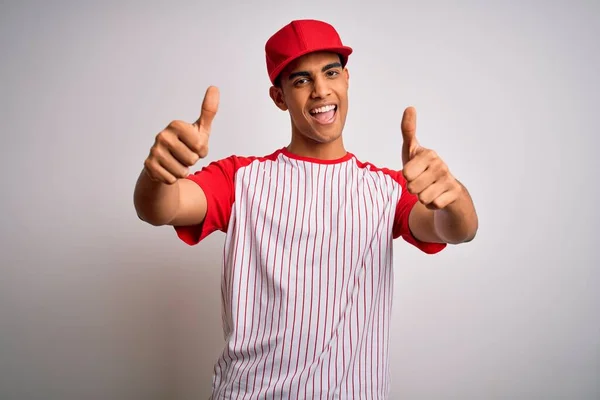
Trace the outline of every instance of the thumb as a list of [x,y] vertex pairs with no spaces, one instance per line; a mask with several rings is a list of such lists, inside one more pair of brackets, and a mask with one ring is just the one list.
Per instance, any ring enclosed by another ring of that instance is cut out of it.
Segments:
[[193,124],[198,130],[202,129],[210,133],[212,123],[216,114],[218,110],[220,96],[219,89],[214,86],[210,86],[207,90],[202,104],[201,113],[197,121]]
[[414,157],[420,147],[420,145],[416,137],[416,111],[414,107],[409,107],[404,110],[401,125],[401,129],[403,138],[402,155],[403,166]]

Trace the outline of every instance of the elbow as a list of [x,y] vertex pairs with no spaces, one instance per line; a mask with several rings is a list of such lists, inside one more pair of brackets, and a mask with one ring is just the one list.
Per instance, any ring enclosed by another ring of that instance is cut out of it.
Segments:
[[476,217],[471,221],[471,223],[466,225],[464,229],[460,238],[461,239],[457,244],[463,243],[467,243],[472,242],[475,238],[477,234],[478,228],[478,221]]
[[157,211],[148,206],[147,202],[143,202],[138,198],[134,198],[134,208],[138,219],[148,224],[157,227],[166,225],[171,221],[156,213]]
[[449,244],[456,245],[465,243],[469,243],[475,239],[476,233],[471,233],[473,234],[465,234],[459,235],[455,234],[451,236],[449,236],[443,239],[444,242]]
[[467,236],[463,241],[462,243],[467,243],[472,242],[475,238],[477,234],[477,228],[475,228],[473,232],[468,235]]
[[139,219],[144,222],[150,225],[157,227],[167,225],[169,224],[170,220],[154,214],[150,212],[144,212],[143,210],[136,207],[136,213]]
[[462,240],[458,243],[467,243],[472,242],[475,238],[477,234],[478,228],[478,223],[476,219],[468,228],[464,234]]
[[150,225],[155,226],[162,226],[166,224],[161,221],[154,219],[148,217],[138,211],[137,213],[138,219]]
[[436,224],[436,230],[437,234],[443,242],[454,245],[471,242],[475,239],[478,229],[478,223],[476,218],[470,222],[460,221],[463,223],[440,223]]
[[474,240],[477,234],[479,227],[479,223],[477,214],[474,210],[473,213],[472,221],[469,228],[470,228],[467,237],[464,242],[470,242]]

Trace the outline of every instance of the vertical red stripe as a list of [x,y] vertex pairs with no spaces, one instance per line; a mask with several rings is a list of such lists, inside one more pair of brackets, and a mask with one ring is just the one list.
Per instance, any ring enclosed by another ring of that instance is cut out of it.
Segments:
[[[301,350],[302,350],[302,354],[308,355],[308,348],[310,340],[310,331],[311,327],[309,323],[306,329],[307,333],[303,334],[305,318],[304,317],[304,312],[306,303],[306,297],[303,297],[302,308],[300,320],[300,344],[302,343],[302,338],[306,336],[306,345],[304,349],[299,345],[296,360],[296,370],[292,379],[292,383],[298,373]],[[309,228],[305,238],[310,238],[311,226],[311,216],[313,213],[313,201],[316,196],[313,194],[313,190],[316,185],[314,185],[314,168],[312,164],[310,167],[311,173],[311,185],[310,196],[309,215],[308,219],[309,223]],[[303,275],[304,283],[304,287],[306,287],[306,273],[309,245],[308,247],[308,240],[305,248],[304,263],[304,271]],[[300,393],[300,386],[302,379],[302,374],[301,372],[297,383],[296,396],[294,397],[298,398]],[[311,252],[313,255],[313,262],[314,260],[314,246]],[[313,283],[311,279],[311,292],[313,287]],[[312,265],[310,265],[311,271],[313,270]],[[304,363],[304,367],[306,364],[306,357]],[[312,305],[312,297],[310,300]]]
[[[331,236],[336,238],[335,261],[334,297],[332,308],[332,315],[334,322],[341,318],[341,313],[338,313],[337,319],[335,316],[335,311],[336,301],[338,297],[337,293],[338,275],[338,270],[339,240],[340,236],[336,228],[336,234],[331,233]],[[341,173],[341,168],[338,168],[338,176],[337,185],[338,192],[337,205],[337,209],[339,212],[336,218],[336,226],[340,227],[340,218],[344,224],[344,241],[346,232],[345,225],[345,201],[343,204],[341,201],[340,189],[342,185],[340,181]],[[336,332],[335,351],[336,355],[334,359],[335,364],[333,368],[334,372],[334,395],[338,384],[338,370],[337,355],[339,346],[339,342],[337,336],[337,330]],[[328,387],[331,388],[331,368],[330,366],[328,377],[329,375]],[[332,330],[331,334],[333,337],[335,325],[332,324]],[[343,167],[347,167],[348,163],[345,163]],[[331,365],[331,356],[329,364]],[[346,168],[344,168],[345,173]]]
[[[318,268],[318,278],[317,291],[318,295],[317,308],[317,315],[315,325],[315,329],[313,330],[311,325],[312,317],[312,301],[314,298],[313,289],[314,285],[311,285],[311,302],[309,322],[310,329],[309,332],[314,332],[314,347],[312,359],[317,360],[316,356],[317,352],[319,332],[319,319],[322,294],[321,280],[322,266],[322,260],[320,256]],[[316,253],[317,241],[319,230],[317,221],[320,220],[317,218],[318,214],[317,210],[319,202],[317,198],[317,207],[315,207],[315,211],[316,233],[314,238],[313,251],[313,263],[312,261],[313,268],[311,269],[312,275],[312,281],[314,284],[314,272],[317,266],[314,261],[314,256]],[[323,218],[321,218],[323,226],[319,231],[324,232],[325,196],[326,178],[323,181],[323,196],[321,197]],[[317,176],[317,188],[320,188],[320,179],[319,179],[321,167],[319,164]],[[316,373],[316,369],[313,374],[312,394],[312,398],[314,398],[314,386]],[[310,366],[307,375],[307,383],[305,386],[305,397],[308,386],[308,381],[310,374]],[[324,235],[321,239],[321,249],[318,253],[322,255],[322,252],[324,240]],[[327,170],[327,165],[325,165],[325,177]],[[317,189],[315,193],[319,193]]]
[[[329,370],[328,378],[331,379],[331,370],[333,369],[335,375],[334,382],[334,386],[332,387],[329,379],[329,391],[333,392],[333,396],[338,396],[341,389],[342,380],[338,380],[339,360],[339,347],[344,345],[343,336],[340,341],[339,332],[341,326],[344,322],[344,315],[342,312],[343,302],[341,298],[344,286],[344,273],[346,262],[346,256],[347,214],[346,210],[349,196],[345,186],[349,183],[348,176],[349,163],[345,163],[343,167],[343,171],[344,181],[341,180],[342,172],[342,167],[338,171],[338,198],[337,209],[339,212],[336,219],[336,226],[344,225],[343,231],[342,252],[343,255],[341,269],[341,279],[338,274],[339,234],[336,229],[336,235],[330,235],[336,237],[336,254],[335,258],[336,272],[334,282],[334,297],[332,309],[333,319],[337,322],[335,330],[332,323],[332,337],[335,331],[335,358],[333,357],[334,364],[331,368],[331,358],[333,351],[330,353]],[[335,301],[340,298],[339,309],[336,318],[335,313]],[[340,279],[340,292],[338,297],[337,290],[338,279]],[[342,202],[341,190],[342,184],[344,187],[344,195]],[[343,356],[344,349],[341,350]]]
[[[271,240],[273,227],[278,222],[283,220],[282,215],[283,207],[286,191],[275,191],[273,202],[274,202],[273,213],[270,219],[270,225],[268,245],[266,253],[265,268],[272,264],[271,275],[272,290],[269,294],[269,278],[266,274],[265,278],[267,285],[267,298],[268,302],[264,317],[268,314],[269,304],[272,304],[269,333],[265,342],[265,337],[267,330],[267,322],[265,317],[265,326],[261,341],[261,351],[263,348],[264,343],[267,342],[268,351],[265,355],[264,349],[259,359],[256,360],[256,367],[253,364],[252,368],[255,368],[265,359],[262,370],[262,374],[260,377],[258,395],[260,397],[266,377],[267,369],[273,369],[266,362],[272,350],[271,343],[269,339],[273,337],[273,326],[276,300],[281,298],[275,294],[275,290],[277,255],[279,248],[279,235],[281,228],[281,224],[277,224],[277,231],[275,237],[275,241]],[[279,175],[280,163],[276,164],[275,185],[278,186],[279,182]],[[271,246],[274,242],[274,258],[272,262],[269,262],[269,257],[271,254]],[[258,369],[254,375],[253,387],[257,386],[256,380],[260,374]],[[278,213],[276,209],[277,197],[279,193],[281,198]],[[281,281],[281,267],[279,267],[280,279]],[[278,215],[277,219],[274,215]]]
[[[240,240],[241,232],[244,232],[244,239],[242,243],[245,241],[245,237],[247,218],[248,213],[246,211],[243,216],[247,217],[243,221],[239,216],[236,220],[235,234],[235,244],[232,253],[225,261],[230,265],[228,279],[228,295],[227,293],[228,302],[224,305],[228,314],[228,319],[231,323],[230,330],[228,334],[228,339],[226,348],[219,362],[220,367],[222,362],[226,365],[220,369],[216,383],[215,392],[218,394],[224,386],[223,384],[226,376],[222,376],[223,370],[227,375],[231,370],[230,366],[233,361],[231,353],[231,343],[237,332],[237,316],[240,310],[236,307],[235,316],[233,310],[234,282],[236,277],[235,268],[237,264],[238,253],[238,247]],[[248,194],[248,189],[249,185],[242,185],[240,196],[235,197],[239,199],[246,199]],[[238,172],[235,176],[237,177],[240,171],[242,175],[241,181],[244,182],[247,174],[251,171],[251,167],[247,167]],[[239,206],[238,210],[243,211],[243,207]],[[238,185],[234,185],[234,190],[237,190]],[[234,259],[229,263],[230,257]],[[239,298],[238,296],[238,307],[239,307]],[[244,192],[244,187],[247,190]],[[239,280],[242,280],[240,275]],[[236,318],[235,322],[232,320]]]
[[[288,295],[286,298],[286,310],[284,327],[287,327],[288,315],[290,314],[289,309],[289,300],[292,295],[290,285],[292,266],[292,260],[293,248],[290,244],[288,263],[288,282],[287,280]],[[285,351],[285,347],[287,335],[284,334],[282,354],[277,377],[274,387],[274,400],[278,383],[282,376],[281,372],[284,359],[287,359],[288,363],[288,372],[285,376],[289,375],[289,371],[290,357],[284,357]],[[300,193],[300,169],[297,163],[293,163],[291,169],[297,171],[296,198],[296,207],[299,207]],[[295,243],[296,224],[298,215],[298,213],[294,211],[294,221],[292,231],[292,236],[289,243],[291,244]],[[292,327],[292,337],[290,343],[290,356],[293,340],[294,327]],[[297,280],[296,282],[296,290],[293,296],[296,302],[297,296],[296,294],[297,290]],[[285,382],[285,377],[281,389],[281,397],[283,397],[283,389]],[[286,332],[287,328],[283,331]]]
[[[243,314],[238,315],[238,321],[241,315],[244,319],[244,327],[240,345],[236,353],[241,356],[232,378],[231,384],[240,378],[246,365],[251,360],[250,348],[248,338],[246,333],[248,325],[248,306],[249,304],[248,297],[250,281],[250,274],[254,269],[254,284],[256,284],[257,278],[257,269],[252,267],[252,260],[255,246],[254,245],[256,239],[254,235],[249,235],[249,241],[248,262],[244,265],[242,257],[242,266],[247,272],[248,279],[246,281],[245,300],[244,304],[245,308]],[[252,205],[248,213],[251,219],[254,214],[254,200],[258,190],[257,184],[260,173],[263,167],[261,164],[255,164],[252,169],[255,176],[255,186],[253,192],[253,198]],[[252,314],[250,317],[250,331],[248,334],[250,336],[254,326],[254,302],[255,294],[251,306]],[[260,191],[258,203],[258,209],[263,200],[263,195],[264,181],[261,180]],[[240,279],[240,287],[238,290],[240,294],[242,293],[241,286],[242,282]],[[233,383],[230,387],[233,396]],[[257,226],[253,226],[249,229],[255,230]],[[240,392],[236,391],[236,399]],[[244,247],[243,254],[246,253]],[[253,222],[258,223],[258,221]]]
[[[363,271],[363,266],[360,260],[357,264],[357,270],[355,274],[358,296],[357,295],[356,314],[356,343],[352,350],[353,355],[352,360],[353,370],[358,369],[359,394],[360,392],[361,379],[360,375],[361,373],[360,363],[356,365],[357,354],[359,350],[360,336],[361,331],[359,326],[360,318],[360,298],[361,291],[360,272]],[[358,249],[359,259],[362,254],[361,249],[361,242],[364,235],[362,228],[362,223],[363,219],[361,215],[361,203],[358,199],[360,199],[360,190],[365,179],[361,179],[357,185],[357,194],[358,224],[359,225],[358,232],[359,235],[358,240]],[[352,380],[352,390],[353,398],[356,398],[355,389],[357,380],[353,375]],[[364,300],[364,293],[363,295],[363,302]],[[361,173],[365,174],[362,170]],[[366,211],[365,216],[366,218]]]
[[[265,232],[267,218],[267,214],[265,211],[263,218],[261,235],[257,248],[253,246],[254,251],[250,254],[256,252],[257,265],[252,266],[255,271],[255,290],[257,285],[257,279],[260,283],[260,291],[254,290],[253,302],[252,307],[253,312],[252,314],[253,318],[248,338],[248,351],[250,355],[250,341],[251,343],[254,335],[254,340],[252,347],[254,355],[247,360],[240,374],[240,381],[246,375],[245,387],[248,388],[250,375],[252,367],[258,356],[258,348],[257,343],[260,330],[264,323],[262,316],[264,277],[262,269],[263,264],[262,259],[262,248]],[[259,169],[259,173],[263,176],[260,199],[258,206],[258,210],[260,210],[263,199],[268,206],[271,194],[270,175],[272,171],[273,162],[269,162],[269,179],[263,179],[266,172],[266,165],[263,169]],[[254,313],[257,296],[258,292],[258,316]],[[267,194],[264,199],[262,194],[267,184]],[[256,322],[256,333],[254,334],[254,326]],[[262,351],[262,343],[261,345],[261,353]]]
[[[372,360],[373,346],[373,320],[377,302],[378,294],[375,293],[374,283],[375,277],[375,271],[374,252],[380,249],[374,249],[374,244],[377,245],[380,243],[380,230],[376,230],[376,224],[380,223],[379,219],[380,213],[378,199],[373,197],[373,191],[376,188],[371,189],[371,184],[374,184],[372,176],[368,176],[365,180],[366,189],[365,194],[365,202],[371,205],[369,213],[377,218],[371,218],[371,235],[379,240],[375,240],[370,236],[369,256],[370,258],[368,265],[370,265],[370,278],[371,290],[369,294],[369,307],[368,316],[365,321],[365,332],[363,338],[364,356],[364,361],[363,365],[366,369],[369,365],[369,371],[373,370]],[[372,373],[365,372],[365,384],[369,384],[369,392],[372,396],[373,390],[373,380]],[[367,338],[372,339],[369,344]],[[367,200],[366,192],[369,196]],[[367,309],[365,305],[365,313]]]
[[[269,351],[263,365],[263,371],[267,371],[267,364],[272,350],[273,357],[270,366],[269,380],[264,392],[267,396],[271,388],[271,384],[275,367],[275,360],[276,356],[281,349],[279,347],[280,342],[279,337],[283,298],[283,286],[280,282],[278,297],[280,301],[277,311],[278,316],[277,321],[277,325],[275,337],[275,344],[273,350],[271,348],[269,339]],[[287,191],[283,190],[282,193],[279,217],[278,221],[286,221],[284,230],[283,241],[281,245],[280,244],[282,261],[285,255],[285,246],[287,238],[288,227],[290,220],[290,213],[292,192],[287,202],[287,210],[283,213],[283,205]],[[283,176],[281,180],[293,188],[293,174],[289,171],[289,167],[287,163],[281,162],[283,166]],[[280,280],[283,281],[283,276],[284,272],[283,263],[277,264],[277,252],[273,264],[273,277],[275,277],[275,268],[279,266],[280,274]],[[272,311],[272,323],[269,338],[273,338],[273,327],[275,308],[275,304]],[[289,271],[290,267],[288,263],[288,284],[285,289],[289,291]],[[262,387],[263,383],[261,380],[261,386],[257,397],[261,397]],[[279,177],[279,169],[277,175],[277,184],[279,187],[280,182]],[[276,241],[277,243],[279,239],[279,228],[278,230]],[[282,357],[280,364],[284,361]]]
[[[241,274],[238,282],[237,299],[237,312],[235,324],[233,349],[234,355],[230,355],[231,363],[225,378],[225,382],[222,387],[225,391],[224,395],[226,398],[227,389],[230,389],[230,397],[232,394],[233,389],[230,385],[234,378],[235,372],[238,368],[233,368],[234,363],[237,364],[241,355],[243,362],[243,354],[240,354],[238,347],[239,331],[239,324],[241,316],[245,317],[247,314],[245,308],[244,313],[240,313],[241,288],[243,283],[243,274],[245,271],[248,277],[250,273],[249,268],[245,267],[244,260],[246,254],[245,249],[247,228],[250,217],[252,214],[252,209],[255,201],[256,193],[255,189],[252,194],[252,199],[249,208],[246,200],[246,215],[244,227],[245,227],[242,242],[241,259],[240,264],[243,268],[240,268]],[[248,165],[249,176],[247,180],[251,180],[252,174],[258,166],[258,163]],[[253,187],[256,188],[258,180],[258,174],[256,174]],[[249,279],[247,279],[246,286],[248,286]],[[217,397],[221,391],[217,392]],[[236,252],[236,258],[239,253]],[[247,305],[247,301],[243,304]],[[244,324],[244,332],[245,328],[246,324]],[[243,344],[243,336],[241,345]]]
[[[350,235],[350,257],[348,278],[346,290],[346,307],[349,308],[351,283],[351,278],[354,272],[354,264],[353,259],[354,251],[354,232],[355,234],[354,225],[354,213],[353,200],[354,194],[351,190],[349,194],[350,200],[350,207],[352,214],[350,219],[351,223]],[[343,361],[344,374],[342,379],[345,379],[346,398],[348,396],[349,390],[348,383],[350,366],[346,363],[346,348],[344,348],[342,353]],[[352,351],[352,319],[348,315],[348,329],[344,330],[344,345],[345,341],[346,331],[348,331],[350,344],[349,349],[350,354],[349,356],[351,359]],[[357,185],[357,183],[354,178],[355,168],[351,168],[350,190]]]
[[[314,346],[312,359],[316,364],[313,372],[312,389],[312,398],[314,398],[316,377],[316,367],[320,361],[317,357],[317,349],[319,346],[319,332],[320,320],[321,300],[323,297],[322,275],[323,269],[323,252],[325,237],[325,208],[327,173],[328,165],[325,165],[324,177],[322,187],[318,177],[317,181],[319,185],[316,187],[323,188],[321,198],[322,214],[321,221],[323,222],[323,226],[321,230],[322,236],[320,243],[321,244],[319,253],[318,276],[318,281],[317,290],[318,296],[317,307],[317,314],[315,323]],[[327,321],[325,319],[324,324],[323,331],[324,333]],[[317,241],[318,233],[315,237],[315,241]],[[313,271],[317,265],[313,264]],[[317,211],[315,211],[315,215],[317,215]],[[328,264],[327,262],[326,268],[328,268]],[[326,301],[324,305],[328,305]],[[310,376],[310,368],[308,374]]]
[[[377,343],[373,351],[371,363],[374,372],[375,386],[371,393],[377,393],[377,396],[383,396],[383,392],[380,392],[380,349],[383,343],[380,336],[380,321],[382,311],[379,306],[382,301],[382,289],[384,272],[385,264],[382,264],[382,252],[387,249],[388,237],[382,234],[391,230],[390,220],[391,221],[389,209],[390,209],[389,203],[387,209],[385,204],[381,204],[382,212],[385,216],[384,220],[379,223],[383,226],[379,229],[378,244],[379,242],[378,261],[378,265],[382,266],[379,271],[376,300],[373,309],[375,309],[373,323],[376,328],[373,336]],[[379,187],[378,193],[382,200],[383,200],[389,186],[375,183],[375,187]],[[373,377],[371,381],[373,384]]]
[[[322,352],[325,352],[327,344],[327,321],[331,318],[331,330],[329,333],[329,339],[333,344],[333,339],[335,316],[334,312],[335,306],[337,279],[337,243],[339,240],[339,235],[335,234],[338,229],[334,229],[333,221],[334,207],[334,202],[338,205],[337,210],[341,211],[339,205],[339,179],[340,167],[333,168],[329,195],[329,236],[327,254],[327,268],[326,287],[327,295],[325,303],[326,304],[324,320],[325,324],[323,331],[323,345]],[[324,368],[326,364],[325,359],[322,360],[319,386],[321,391],[321,398],[326,393],[330,395],[329,391],[332,389],[331,384],[331,357],[333,353],[333,348],[328,348],[329,358],[327,364],[327,369]],[[331,283],[330,275],[331,267],[331,252],[332,242],[335,237],[336,243],[336,250],[334,263],[335,268],[333,284],[333,296],[331,308],[331,316],[329,316],[329,294]],[[327,389],[323,391],[323,373],[327,371]],[[334,192],[333,188],[337,186],[338,190],[338,199],[334,198]],[[336,183],[335,176],[336,170],[338,173],[338,180]],[[339,227],[339,215],[335,220]],[[330,178],[326,174],[326,179]],[[324,191],[324,199],[325,197],[325,189]]]
[[[293,349],[295,329],[297,320],[296,319],[297,303],[299,295],[298,294],[298,285],[299,279],[296,279],[296,287],[294,303],[294,312],[292,328],[292,338],[290,344],[290,349],[288,367],[282,386],[282,394],[283,394],[287,378],[290,377],[290,369],[292,362],[291,358]],[[302,239],[302,234],[304,227],[304,222],[306,211],[306,200],[308,185],[308,178],[306,168],[306,163],[302,161],[303,175],[305,181],[304,192],[302,219],[300,227],[300,239]],[[300,331],[299,336],[298,351],[300,350],[300,346],[302,334],[302,325],[300,320]],[[300,260],[299,258],[300,254],[300,245],[298,245],[297,260],[299,266]],[[293,384],[293,377],[291,377],[289,390],[290,392]],[[297,362],[296,363],[294,378],[298,369]],[[300,357],[296,356],[296,362]]]
[[[227,291],[226,300],[223,305],[228,319],[232,324],[228,335],[235,335],[236,331],[233,325],[233,309],[232,311],[233,282],[235,279],[234,267],[235,268],[238,252],[238,247],[241,235],[237,234],[235,237],[235,242],[232,253],[225,257],[224,255],[223,266],[226,271],[228,266],[229,274],[224,275],[228,289]],[[213,391],[218,394],[223,387],[222,385],[224,377],[223,372],[228,373],[230,364],[233,360],[230,354],[231,336],[227,339],[226,347],[215,366],[215,374],[213,386]],[[242,220],[241,222],[238,217],[236,220],[235,232],[237,233],[245,231]],[[249,168],[244,168],[241,172],[243,181]],[[242,185],[241,195],[236,197],[245,198]],[[228,248],[224,245],[224,250]],[[235,191],[236,185],[233,186]],[[231,257],[234,260],[230,261]]]

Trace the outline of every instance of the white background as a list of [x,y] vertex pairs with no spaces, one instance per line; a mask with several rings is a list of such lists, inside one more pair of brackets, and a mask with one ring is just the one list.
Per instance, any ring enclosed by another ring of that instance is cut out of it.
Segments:
[[401,169],[400,119],[405,106],[414,105],[418,113],[418,137],[423,145],[435,149],[472,193],[481,220],[477,240],[430,257],[399,240],[395,246],[395,293],[391,349],[392,399],[512,399],[600,399],[600,259],[596,250],[600,217],[598,206],[600,72],[600,6],[598,2],[413,2],[342,2],[305,0],[301,2],[265,1],[241,4],[230,2],[3,2],[0,6],[1,219],[0,266],[0,399],[196,399],[209,397],[213,364],[222,348],[219,279],[223,234],[217,232],[195,248],[183,244],[169,227],[156,228],[137,220],[132,200],[134,185],[155,135],[173,119],[196,120],[206,86],[213,84],[221,89],[221,107],[215,121],[209,156],[196,166],[230,155],[265,155],[289,143],[289,117],[270,102],[263,46],[270,35],[294,18],[315,18],[331,22],[355,52],[350,59],[350,110],[344,135],[347,148],[365,162]]

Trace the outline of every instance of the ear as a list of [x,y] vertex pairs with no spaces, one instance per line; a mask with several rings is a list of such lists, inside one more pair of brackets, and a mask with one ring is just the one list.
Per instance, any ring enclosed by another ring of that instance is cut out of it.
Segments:
[[348,68],[344,68],[343,72],[346,80],[346,84],[349,85],[349,72]]
[[288,108],[285,102],[282,89],[278,87],[274,86],[270,86],[269,92],[270,96],[277,107],[283,111],[287,111]]

